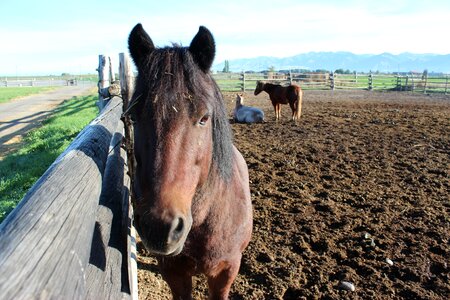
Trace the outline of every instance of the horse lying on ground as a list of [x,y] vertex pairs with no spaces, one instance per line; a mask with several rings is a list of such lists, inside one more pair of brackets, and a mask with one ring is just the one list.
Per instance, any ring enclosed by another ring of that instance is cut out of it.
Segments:
[[235,108],[233,114],[235,122],[242,123],[253,123],[264,122],[264,112],[260,109],[255,107],[245,106],[244,103],[244,98],[242,94],[236,94],[236,103]]
[[243,251],[249,243],[252,231],[252,210],[247,166],[242,156],[232,143],[232,134],[222,95],[210,72],[215,53],[215,41],[207,28],[201,26],[189,47],[176,47],[157,48],[139,23],[129,35],[129,50],[138,70],[135,92],[126,112],[133,121],[136,171],[133,177],[133,189],[135,197],[135,224],[144,245],[152,253],[156,255],[162,275],[169,285],[174,299],[192,299],[192,275],[205,273],[208,281],[210,299],[227,299],[232,284],[238,272]]
[[299,86],[295,85],[291,85],[284,87],[280,85],[262,82],[263,81],[258,81],[254,94],[255,96],[264,91],[268,93],[274,109],[277,122],[281,116],[281,104],[289,104],[292,111],[292,120],[296,121],[300,119],[302,102],[303,91]]

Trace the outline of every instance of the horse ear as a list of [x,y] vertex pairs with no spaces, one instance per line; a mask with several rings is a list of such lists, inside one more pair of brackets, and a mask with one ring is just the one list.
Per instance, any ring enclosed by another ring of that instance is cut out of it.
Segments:
[[195,61],[203,72],[208,72],[213,62],[215,55],[215,44],[214,39],[210,31],[204,26],[200,26],[198,32],[192,41],[189,47],[189,51],[190,51]]
[[147,57],[155,48],[153,43],[150,37],[139,22],[132,30],[129,36],[128,40],[129,50],[132,58],[138,67],[146,56]]

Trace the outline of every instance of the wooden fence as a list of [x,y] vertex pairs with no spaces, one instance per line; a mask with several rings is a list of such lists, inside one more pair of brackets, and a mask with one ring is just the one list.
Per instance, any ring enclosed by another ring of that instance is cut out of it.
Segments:
[[23,78],[18,79],[14,78],[15,79],[10,79],[6,78],[0,79],[0,87],[39,87],[60,86],[75,86],[79,85],[83,86],[88,85],[93,85],[93,82],[88,80],[82,80],[75,78],[66,79],[62,78],[48,78],[42,77],[44,78],[31,78],[27,79]]
[[224,91],[247,91],[254,90],[256,86],[256,82],[260,80],[284,85],[291,84],[296,84],[305,89],[320,89],[325,90],[346,89],[407,91],[429,93],[443,93],[447,94],[450,90],[449,79],[449,75],[437,76],[423,76],[422,74],[412,73],[408,75],[376,74],[356,74],[318,73],[272,73],[217,73],[213,75],[219,86]]
[[[98,117],[86,127],[57,159],[29,191],[20,203],[0,225],[0,287],[2,299],[33,299],[37,298],[50,299],[137,299],[137,275],[134,230],[132,226],[132,207],[130,203],[130,179],[127,166],[127,155],[121,146],[124,133],[124,124],[120,121],[123,110],[123,102],[121,97],[111,97],[103,100],[105,104]],[[126,85],[122,94],[125,99],[132,93]]]

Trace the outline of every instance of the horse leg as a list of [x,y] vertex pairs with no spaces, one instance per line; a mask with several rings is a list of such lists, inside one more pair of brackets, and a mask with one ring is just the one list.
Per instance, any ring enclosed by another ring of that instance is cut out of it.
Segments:
[[303,91],[301,90],[300,90],[297,98],[296,115],[296,119],[299,120],[301,116],[302,102]]
[[170,288],[172,293],[173,299],[178,300],[192,299],[192,276],[190,271],[189,273],[189,266],[185,266],[182,262],[178,261],[173,261],[169,259],[165,258],[158,259],[160,268],[161,274],[163,278],[168,284]]
[[296,109],[295,102],[291,101],[289,103],[292,113],[292,120],[295,121],[296,121]]
[[281,105],[279,102],[277,105],[277,120],[280,120],[281,116]]
[[231,286],[238,273],[240,264],[240,255],[239,258],[235,263],[223,262],[221,264],[218,271],[214,272],[216,273],[208,276],[209,299],[228,299],[229,291],[230,293]]
[[276,121],[278,121],[278,116],[277,105],[278,104],[274,103],[273,104],[275,115]]

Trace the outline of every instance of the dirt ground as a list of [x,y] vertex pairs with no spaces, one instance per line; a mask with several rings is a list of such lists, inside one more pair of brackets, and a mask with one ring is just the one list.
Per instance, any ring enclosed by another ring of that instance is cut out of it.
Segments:
[[[387,92],[349,91],[305,91],[301,121],[296,125],[290,121],[290,110],[288,106],[282,106],[282,120],[277,123],[267,94],[263,93],[256,97],[249,93],[245,94],[246,104],[263,108],[266,115],[266,124],[232,124],[236,145],[248,163],[254,211],[254,230],[251,243],[244,253],[239,275],[232,288],[230,299],[448,299],[450,295],[450,203],[449,199],[450,127],[450,96]],[[155,261],[139,244],[139,299],[170,299],[170,291],[158,273]],[[194,299],[206,299],[207,290],[204,278],[194,280]],[[348,281],[354,285],[355,291],[342,290],[341,281]],[[225,94],[228,110],[232,111],[234,94]]]

